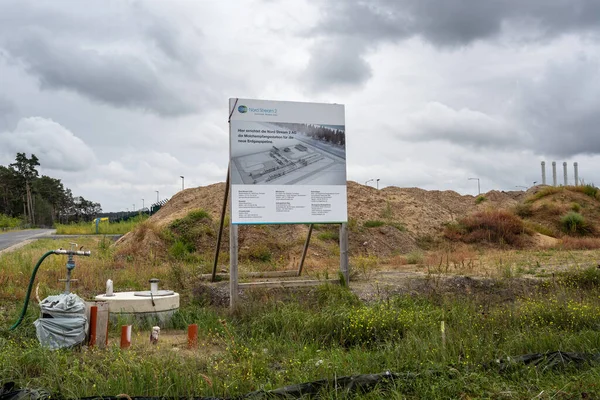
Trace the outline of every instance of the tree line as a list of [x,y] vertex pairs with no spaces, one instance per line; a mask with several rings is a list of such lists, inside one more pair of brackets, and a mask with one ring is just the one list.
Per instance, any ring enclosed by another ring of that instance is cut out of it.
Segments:
[[56,179],[45,175],[40,176],[37,169],[40,165],[38,158],[33,154],[28,158],[26,153],[17,153],[15,161],[7,166],[0,165],[0,213],[10,217],[21,218],[25,224],[32,226],[52,226],[55,222],[66,223],[76,221],[91,221],[96,215],[102,211],[100,204],[87,200],[80,196],[73,196],[71,190],[65,187],[60,179]]

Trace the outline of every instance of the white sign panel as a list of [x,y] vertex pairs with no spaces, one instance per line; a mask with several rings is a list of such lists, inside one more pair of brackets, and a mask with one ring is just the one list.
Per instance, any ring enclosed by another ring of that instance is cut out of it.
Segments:
[[230,129],[230,175],[233,224],[327,223],[347,222],[346,164],[344,105],[334,104],[306,103],[239,99],[229,99]]

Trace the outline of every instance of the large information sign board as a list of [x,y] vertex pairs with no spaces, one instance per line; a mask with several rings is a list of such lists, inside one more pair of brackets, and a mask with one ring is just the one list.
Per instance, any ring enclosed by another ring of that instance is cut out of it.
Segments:
[[232,224],[322,223],[347,223],[347,197],[344,106],[336,104],[309,103],[238,99],[229,99],[230,131],[230,171]]

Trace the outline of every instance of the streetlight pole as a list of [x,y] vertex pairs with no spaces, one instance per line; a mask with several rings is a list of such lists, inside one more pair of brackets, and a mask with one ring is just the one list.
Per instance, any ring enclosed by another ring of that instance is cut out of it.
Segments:
[[377,186],[376,185],[377,191],[378,189],[380,178],[377,178],[376,180],[376,184]]
[[478,195],[480,195],[481,194],[480,189],[480,179],[478,178],[468,178],[468,180],[477,180],[478,184]]
[[366,185],[368,185],[369,182],[374,181],[374,179],[370,179],[366,181],[365,184]]
[[159,201],[159,191],[157,190],[155,191],[157,195],[157,204]]
[[182,181],[182,192],[184,189],[184,176],[180,176],[180,177]]

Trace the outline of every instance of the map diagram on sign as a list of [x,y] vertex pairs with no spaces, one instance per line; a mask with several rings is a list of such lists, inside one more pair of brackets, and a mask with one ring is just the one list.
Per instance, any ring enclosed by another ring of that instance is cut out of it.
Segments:
[[[244,130],[239,136],[240,149],[248,150],[252,149],[253,153],[245,154],[235,154],[236,146],[232,144],[232,184],[289,185],[296,184],[345,185],[346,181],[345,154],[345,135],[344,126],[331,126],[300,124],[272,123],[256,123],[256,129]],[[275,132],[271,135],[250,134],[246,132]],[[253,142],[253,146],[247,146],[249,141]]]

